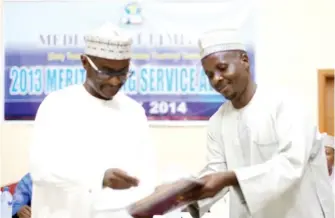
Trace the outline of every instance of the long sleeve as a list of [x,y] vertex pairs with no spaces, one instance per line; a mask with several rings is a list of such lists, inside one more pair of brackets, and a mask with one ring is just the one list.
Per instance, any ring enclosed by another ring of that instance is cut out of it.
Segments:
[[[210,118],[209,125],[207,135],[207,150],[206,161],[207,163],[203,170],[200,173],[200,177],[213,173],[225,171],[227,170],[227,166],[225,156],[224,146],[222,140],[221,141],[220,127],[222,124],[221,114],[221,110],[220,110]],[[203,216],[207,212],[208,212],[212,205],[213,205],[218,201],[224,197],[224,195],[230,190],[227,188],[222,189],[217,195],[212,198],[210,198],[198,201],[200,216]]]
[[78,142],[75,141],[78,136],[74,135],[71,117],[67,115],[69,111],[66,112],[66,103],[61,101],[56,96],[52,95],[58,93],[51,93],[42,103],[39,108],[34,123],[33,142],[30,151],[30,170],[33,181],[35,185],[53,185],[64,190],[81,186],[90,189],[96,189],[101,188],[102,184],[103,172],[101,178],[97,178],[96,184],[90,184],[85,176],[85,167],[81,164],[87,162],[87,160],[81,160],[80,150],[75,146]]
[[287,99],[278,105],[276,112],[273,119],[276,130],[279,147],[276,154],[267,162],[238,169],[235,170],[236,175],[250,214],[252,215],[266,207],[267,204],[275,200],[301,180],[303,176],[306,166],[313,151],[319,149],[321,145],[316,141],[317,127],[305,113],[306,109],[295,103]]

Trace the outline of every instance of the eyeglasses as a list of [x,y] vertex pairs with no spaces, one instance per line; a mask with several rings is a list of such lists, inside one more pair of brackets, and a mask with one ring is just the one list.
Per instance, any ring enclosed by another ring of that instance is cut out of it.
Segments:
[[108,70],[99,70],[98,68],[91,59],[87,56],[85,56],[87,59],[90,65],[97,74],[102,79],[109,79],[113,77],[117,77],[124,81],[130,77],[134,74],[134,71],[129,69],[128,67],[120,71]]

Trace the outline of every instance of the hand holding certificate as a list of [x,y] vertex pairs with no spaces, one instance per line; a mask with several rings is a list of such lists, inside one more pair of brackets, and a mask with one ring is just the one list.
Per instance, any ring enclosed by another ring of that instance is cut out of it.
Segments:
[[162,215],[168,212],[192,203],[192,202],[185,199],[184,195],[190,192],[202,189],[204,184],[200,180],[192,178],[188,178],[186,179],[182,179],[170,184],[164,185],[159,188],[151,195],[137,202],[130,206],[128,210],[130,214],[134,217],[142,218],[152,217],[155,215]]

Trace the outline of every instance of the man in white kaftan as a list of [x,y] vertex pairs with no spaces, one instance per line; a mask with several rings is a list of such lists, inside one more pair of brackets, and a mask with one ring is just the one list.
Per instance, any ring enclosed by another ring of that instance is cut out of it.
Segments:
[[253,81],[251,76],[248,56],[245,47],[234,30],[215,30],[204,34],[199,41],[202,65],[214,89],[224,96],[227,100],[210,119],[207,137],[207,164],[201,174],[205,186],[202,190],[188,194],[199,204],[193,204],[189,206],[190,210],[199,209],[201,215],[230,190],[230,218],[334,218],[334,208],[330,182],[328,176],[325,155],[322,143],[318,137],[317,125],[313,121],[310,115],[306,113],[306,109],[292,93],[286,93],[282,90],[257,86]]
[[105,217],[103,211],[114,210],[118,218],[130,217],[125,211],[121,210],[130,204],[150,194],[154,190],[156,177],[154,151],[150,144],[146,115],[141,105],[119,91],[122,86],[130,75],[131,39],[115,26],[111,24],[107,24],[85,37],[86,46],[85,53],[81,58],[83,66],[86,70],[87,76],[84,85],[73,85],[48,95],[40,106],[35,120],[34,139],[31,149],[31,166],[30,170],[33,181],[32,218],[78,218]]

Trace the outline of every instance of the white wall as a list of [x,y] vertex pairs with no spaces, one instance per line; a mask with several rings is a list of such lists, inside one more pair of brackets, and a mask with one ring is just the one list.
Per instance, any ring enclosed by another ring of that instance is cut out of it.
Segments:
[[[334,46],[335,32],[334,23],[335,19],[334,6],[334,1],[330,0],[258,0],[258,17],[256,74],[258,82],[295,88],[307,98],[310,106],[314,112],[315,119],[317,119],[317,68],[334,68],[335,64]],[[179,165],[192,172],[196,172],[204,164],[206,127],[156,127],[152,126],[151,132],[157,147],[160,169],[165,168],[171,164]],[[32,124],[16,123],[1,124],[1,186],[16,181],[27,171],[27,154],[31,137]]]

